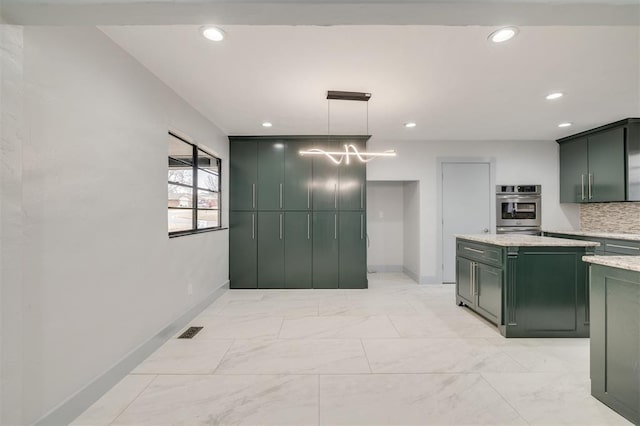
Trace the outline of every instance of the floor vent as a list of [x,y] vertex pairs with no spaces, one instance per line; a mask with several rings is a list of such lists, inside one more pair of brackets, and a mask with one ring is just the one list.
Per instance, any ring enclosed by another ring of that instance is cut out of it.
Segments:
[[203,327],[189,327],[186,331],[179,336],[178,339],[191,339],[203,329]]

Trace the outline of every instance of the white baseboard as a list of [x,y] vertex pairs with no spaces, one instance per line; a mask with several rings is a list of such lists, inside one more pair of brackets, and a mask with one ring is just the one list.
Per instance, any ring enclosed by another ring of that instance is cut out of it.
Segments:
[[138,365],[196,317],[202,311],[225,292],[229,287],[229,280],[196,305],[191,308],[178,318],[125,356],[111,368],[48,413],[34,424],[38,426],[68,425]]
[[373,273],[398,272],[403,272],[403,266],[401,265],[368,265],[367,268],[368,272]]

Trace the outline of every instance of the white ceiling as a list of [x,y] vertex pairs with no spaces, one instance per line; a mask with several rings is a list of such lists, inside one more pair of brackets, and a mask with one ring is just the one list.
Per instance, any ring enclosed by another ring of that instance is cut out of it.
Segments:
[[[640,39],[638,27],[522,27],[518,36],[510,42],[500,45],[489,43],[487,37],[494,27],[402,26],[224,26],[228,38],[222,43],[211,43],[200,36],[197,26],[119,26],[100,28],[110,37],[229,135],[302,134],[326,134],[328,117],[331,121],[331,133],[364,133],[366,129],[366,102],[332,101],[330,114],[327,109],[326,90],[339,90],[372,92],[369,108],[369,133],[376,138],[388,140],[541,140],[554,139],[626,117],[640,116]],[[565,92],[565,97],[553,102],[544,100],[545,94],[557,90]],[[567,129],[556,128],[561,121],[572,121],[574,126]],[[418,122],[416,129],[405,129],[402,124],[408,121]],[[265,119],[274,123],[270,130],[260,126]]]

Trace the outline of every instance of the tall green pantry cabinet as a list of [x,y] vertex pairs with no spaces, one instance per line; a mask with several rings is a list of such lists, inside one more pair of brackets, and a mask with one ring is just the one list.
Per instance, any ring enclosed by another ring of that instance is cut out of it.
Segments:
[[230,288],[366,288],[366,166],[354,157],[337,165],[325,156],[300,156],[299,151],[316,147],[333,151],[344,151],[344,144],[353,144],[364,152],[369,136],[331,136],[330,142],[326,136],[230,136]]

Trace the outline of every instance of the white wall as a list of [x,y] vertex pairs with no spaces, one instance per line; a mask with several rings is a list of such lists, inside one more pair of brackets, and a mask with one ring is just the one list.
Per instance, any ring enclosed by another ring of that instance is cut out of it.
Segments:
[[371,271],[401,271],[403,263],[403,252],[404,248],[403,241],[403,182],[379,182],[367,180],[367,232],[369,239],[369,246],[367,252],[367,262]]
[[377,151],[395,149],[398,154],[396,158],[379,160],[369,163],[367,167],[367,179],[371,180],[402,181],[415,180],[419,181],[420,227],[420,282],[435,282],[440,278],[441,269],[438,265],[441,250],[438,233],[440,229],[437,222],[438,212],[438,175],[437,159],[444,157],[494,157],[496,166],[496,184],[541,184],[543,193],[542,202],[542,223],[544,228],[555,229],[579,229],[579,217],[577,205],[559,204],[559,171],[558,148],[555,141],[415,141],[406,142],[382,141],[374,138],[368,144],[368,150]]
[[416,281],[419,281],[420,273],[420,267],[419,263],[420,257],[420,222],[419,189],[419,183],[415,181],[411,182],[403,182],[403,264],[403,270]]
[[[98,30],[90,27],[24,27],[24,111],[25,117],[22,174],[22,210],[24,257],[22,286],[24,301],[21,318],[24,353],[23,361],[24,423],[33,422],[68,398],[227,281],[228,273],[228,230],[170,239],[167,235],[166,193],[167,159],[167,130],[176,128],[221,155],[224,171],[228,171],[228,141],[221,132]],[[223,178],[223,206],[228,206],[226,173]],[[193,284],[193,295],[187,295],[187,284]],[[223,223],[228,224],[228,212],[223,213]]]

